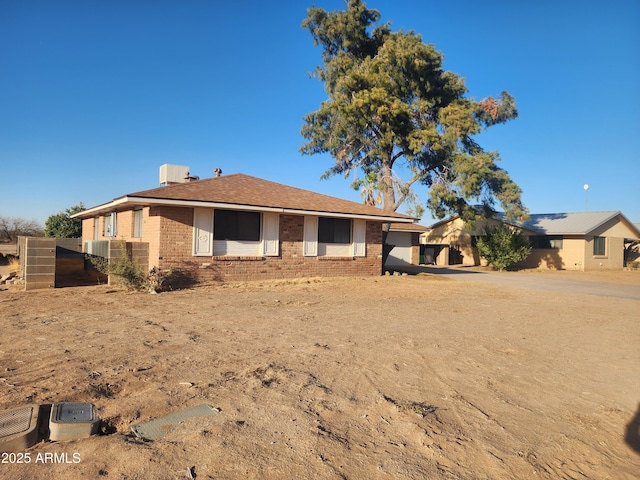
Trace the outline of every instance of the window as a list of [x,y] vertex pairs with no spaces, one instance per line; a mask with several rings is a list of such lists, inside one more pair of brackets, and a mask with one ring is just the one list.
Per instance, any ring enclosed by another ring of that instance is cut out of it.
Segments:
[[279,256],[279,214],[244,211],[223,210],[204,208],[194,208],[193,256]]
[[103,217],[104,225],[104,236],[113,238],[116,237],[117,231],[117,223],[116,225],[117,216],[116,211],[112,213],[107,215]]
[[349,219],[309,216],[305,216],[304,220],[303,241],[303,255],[307,257],[363,257],[367,255],[366,241],[367,231],[367,221],[360,219]]
[[562,236],[547,236],[542,235],[538,236],[530,236],[530,242],[533,249],[562,249],[563,245],[563,240]]
[[602,237],[596,236],[593,240],[593,255],[598,256],[604,256],[606,253],[606,237]]
[[260,240],[260,212],[233,211],[225,210],[215,210],[214,217],[214,240],[258,241]]
[[141,238],[142,236],[143,214],[142,216],[143,211],[141,210],[135,210],[134,213],[134,218],[133,237],[136,238]]
[[332,218],[320,217],[318,224],[318,243],[330,243],[347,244],[351,243],[351,220],[349,219]]

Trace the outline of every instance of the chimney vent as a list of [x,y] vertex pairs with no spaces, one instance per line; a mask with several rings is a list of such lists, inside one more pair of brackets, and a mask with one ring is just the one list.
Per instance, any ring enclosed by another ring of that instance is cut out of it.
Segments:
[[197,176],[190,175],[190,172],[187,171],[186,175],[184,179],[184,183],[189,182],[197,180],[199,180],[199,177]]

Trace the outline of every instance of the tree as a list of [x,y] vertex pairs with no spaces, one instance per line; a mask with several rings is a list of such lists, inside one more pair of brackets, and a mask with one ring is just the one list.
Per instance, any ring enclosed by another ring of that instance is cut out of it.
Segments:
[[15,243],[18,236],[42,236],[42,226],[35,220],[29,220],[17,217],[7,217],[0,215],[0,243]]
[[528,240],[517,230],[502,223],[492,227],[487,225],[484,229],[484,235],[477,239],[477,247],[479,255],[485,258],[489,264],[501,271],[514,264],[528,257],[531,251],[531,246]]
[[[362,0],[350,0],[345,11],[326,12],[316,7],[310,8],[302,26],[311,32],[315,45],[321,45],[323,65],[316,68],[313,76],[323,82],[329,98],[321,104],[319,109],[305,116],[301,133],[307,142],[300,148],[303,154],[329,153],[336,163],[324,173],[323,178],[338,174],[362,173],[364,184],[356,178],[356,188],[373,186],[382,196],[383,209],[394,212],[413,194],[412,186],[422,184],[429,188],[428,207],[437,218],[456,213],[466,220],[474,219],[478,210],[473,204],[492,207],[497,199],[509,218],[526,218],[527,212],[521,201],[521,190],[497,164],[500,159],[498,152],[485,152],[473,138],[484,129],[517,117],[514,97],[504,90],[497,98],[489,97],[481,101],[468,98],[463,78],[442,68],[443,56],[431,45],[424,44],[420,35],[410,31],[391,32],[389,23],[372,27],[380,18],[379,11],[367,9]],[[399,165],[407,168],[412,177],[404,181],[393,173]],[[369,199],[375,198],[374,194],[367,193]]]
[[82,223],[81,219],[71,218],[71,215],[84,211],[86,207],[81,203],[71,207],[62,212],[49,216],[45,222],[45,229],[44,233],[46,237],[67,238],[78,238],[82,237]]

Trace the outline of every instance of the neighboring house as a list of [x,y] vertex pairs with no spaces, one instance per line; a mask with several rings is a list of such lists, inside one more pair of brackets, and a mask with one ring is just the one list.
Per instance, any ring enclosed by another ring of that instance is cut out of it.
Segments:
[[558,213],[548,214],[531,214],[529,220],[524,222],[508,222],[502,214],[497,214],[491,219],[477,221],[471,230],[458,216],[433,224],[429,231],[420,237],[425,248],[434,250],[437,265],[477,265],[486,264],[479,256],[475,244],[477,237],[483,234],[485,225],[501,222],[509,224],[519,229],[531,242],[533,249],[529,257],[517,265],[526,268],[541,268],[587,270],[622,269],[624,265],[624,248],[631,242],[640,239],[640,230],[619,211]]
[[108,203],[90,208],[73,216],[82,219],[84,242],[113,239],[149,243],[148,266],[164,270],[170,268],[179,272],[180,277],[191,282],[347,275],[380,275],[382,271],[382,224],[386,222],[413,223],[415,218],[365,205],[241,174],[236,174],[200,180],[188,176],[179,183],[163,181],[163,172],[178,167],[164,165],[161,169],[161,182],[168,185],[119,197]]
[[[416,224],[396,223],[392,223],[386,240],[386,245],[393,245],[385,264],[385,268],[408,266],[409,265],[418,265],[425,262],[422,254],[420,250],[420,235],[428,230],[428,227]],[[434,263],[428,261],[425,263]]]

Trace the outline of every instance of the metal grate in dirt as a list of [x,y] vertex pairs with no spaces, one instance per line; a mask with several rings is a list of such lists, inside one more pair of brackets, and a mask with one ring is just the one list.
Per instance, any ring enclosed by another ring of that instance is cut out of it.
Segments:
[[39,405],[29,405],[1,412],[0,413],[0,451],[9,451],[27,448],[36,443],[38,435],[37,428],[39,409]]

